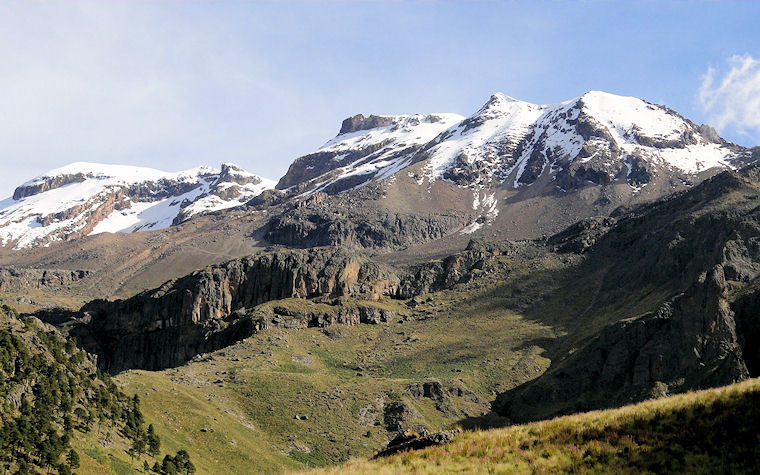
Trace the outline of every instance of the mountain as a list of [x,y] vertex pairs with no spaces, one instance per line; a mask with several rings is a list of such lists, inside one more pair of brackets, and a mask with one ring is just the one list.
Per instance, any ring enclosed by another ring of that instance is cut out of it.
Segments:
[[[396,253],[373,253],[340,245],[298,250],[274,248],[205,268],[126,299],[92,300],[77,310],[49,309],[35,313],[37,318],[65,329],[86,349],[98,355],[99,368],[118,373],[117,379],[145,396],[146,413],[158,415],[161,434],[187,434],[201,447],[208,438],[242,471],[244,466],[265,470],[285,469],[293,464],[324,465],[344,461],[353,456],[367,456],[414,433],[435,432],[456,425],[466,429],[516,423],[625,404],[739,381],[759,375],[760,239],[757,205],[760,194],[760,164],[720,173],[688,189],[652,202],[620,209],[611,215],[585,219],[550,237],[531,240],[472,239],[466,248],[427,262],[400,261]],[[277,462],[245,459],[240,427],[255,431],[256,450],[283,455]],[[187,406],[167,409],[179,397]],[[34,279],[34,274],[19,274],[18,280]]]
[[[339,134],[321,149],[295,160],[276,187],[304,206],[273,219],[267,239],[282,245],[307,246],[316,243],[399,249],[448,236],[460,243],[454,236],[476,232],[498,234],[515,240],[556,233],[581,218],[608,214],[621,205],[643,203],[692,186],[722,170],[736,168],[758,159],[759,153],[722,140],[710,126],[698,126],[668,108],[634,98],[593,91],[560,104],[536,105],[496,93],[474,114],[466,118],[440,114],[425,116],[355,116],[345,120]],[[375,229],[397,221],[411,222],[409,215],[435,217],[435,223],[419,227],[405,240],[406,226],[400,226],[393,242],[378,242]],[[366,236],[351,230],[351,222],[365,222],[372,233]],[[317,200],[309,197],[323,193],[333,197]],[[363,201],[361,209],[345,203]],[[336,237],[336,230],[349,230]]]
[[[173,173],[143,168],[79,163],[53,170],[20,186],[0,206],[0,302],[28,312],[21,319],[4,307],[8,364],[0,365],[0,383],[10,403],[0,410],[4,429],[32,417],[20,397],[37,398],[34,379],[55,388],[73,377],[83,389],[71,407],[63,399],[48,428],[49,441],[66,431],[66,408],[103,412],[96,396],[106,388],[116,396],[112,444],[89,432],[72,432],[71,447],[81,456],[83,474],[128,470],[130,400],[111,386],[107,371],[119,387],[136,394],[166,448],[173,453],[191,445],[199,473],[273,471],[321,466],[458,437],[450,428],[472,429],[527,422],[729,384],[760,375],[760,219],[760,149],[740,148],[667,108],[634,98],[591,92],[560,104],[536,105],[496,93],[474,114],[357,115],[344,120],[336,137],[314,152],[296,159],[277,184],[228,164]],[[14,455],[43,469],[52,445],[36,441],[47,453],[28,446]],[[60,363],[56,374],[43,372],[43,361]]]
[[564,191],[592,184],[626,183],[636,192],[655,181],[666,179],[690,182],[701,173],[714,168],[731,168],[741,164],[747,155],[745,150],[722,139],[708,126],[698,126],[670,109],[635,98],[591,91],[578,98],[557,104],[535,105],[496,92],[475,115],[465,118],[449,114],[380,117],[359,115],[345,120],[338,136],[316,152],[297,159],[276,187],[285,190],[298,185],[297,190],[337,192],[388,177],[412,163],[424,162],[420,182],[444,179],[469,187],[503,184],[512,189],[532,185],[544,176]]
[[170,173],[148,168],[88,163],[74,163],[46,173],[27,182],[15,189],[12,197],[0,202],[0,238],[3,246],[11,245],[18,249],[49,244],[56,241],[64,241],[105,232],[130,232],[159,229],[178,224],[198,214],[238,207],[267,189],[273,188],[274,182],[252,174],[233,164],[223,164],[220,169],[201,167],[181,172]]
[[496,93],[474,114],[466,118],[455,114],[356,115],[343,121],[338,135],[314,152],[296,159],[276,184],[227,163],[219,170],[204,167],[176,173],[134,167],[77,163],[47,173],[18,187],[12,197],[0,203],[0,239],[4,247],[20,249],[72,240],[101,233],[158,230],[176,226],[210,211],[259,209],[268,214],[269,221],[261,232],[266,242],[288,246],[341,245],[378,249],[412,248],[432,241],[448,252],[466,243],[468,234],[497,233],[516,240],[556,233],[581,218],[611,213],[618,206],[646,202],[693,185],[723,169],[732,169],[758,159],[758,152],[724,141],[710,126],[698,126],[668,108],[634,98],[593,91],[560,104],[536,105]]

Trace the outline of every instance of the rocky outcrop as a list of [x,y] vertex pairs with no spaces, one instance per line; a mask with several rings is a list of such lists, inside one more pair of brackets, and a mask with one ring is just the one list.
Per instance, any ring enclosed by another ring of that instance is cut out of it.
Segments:
[[418,411],[411,405],[403,401],[393,401],[386,404],[383,409],[383,423],[387,431],[399,433],[410,432],[416,432],[424,430],[424,426],[421,423],[422,418]]
[[[283,251],[235,260],[199,271],[128,299],[115,301],[95,300],[82,307],[78,326],[73,332],[89,351],[100,355],[102,367],[114,372],[129,368],[155,369],[180,364],[198,354],[225,346],[266,326],[262,319],[242,318],[234,312],[243,309],[250,309],[264,302],[289,298],[328,299],[357,296],[374,301],[386,295],[396,295],[400,280],[393,272],[357,254],[338,249],[314,249],[306,251]],[[354,312],[337,312],[333,315],[291,315],[287,317],[303,322],[303,326],[334,323],[379,322],[390,317],[379,309],[358,307]]]
[[[391,321],[396,315],[382,305],[370,302],[386,299],[404,299],[469,281],[481,271],[493,269],[498,254],[511,252],[513,244],[496,246],[472,241],[467,249],[442,261],[433,261],[409,270],[394,269],[375,262],[363,255],[343,248],[318,248],[306,250],[286,250],[241,258],[201,270],[125,300],[94,300],[84,305],[79,312],[70,313],[58,310],[48,310],[37,314],[41,319],[59,325],[70,321],[71,332],[88,351],[99,355],[101,367],[113,373],[131,368],[158,369],[181,364],[198,354],[224,347],[264,329],[273,327],[288,328],[322,327],[338,324],[376,324]],[[287,303],[286,299],[298,299],[303,304]],[[261,305],[271,301],[284,301],[279,304]]]
[[555,251],[562,252],[567,252],[582,253],[594,246],[599,239],[611,230],[616,221],[614,218],[606,217],[595,217],[582,220],[571,226],[565,230],[549,238],[548,243]]
[[439,445],[443,445],[451,441],[461,431],[456,429],[430,433],[423,429],[419,434],[415,432],[398,434],[394,439],[390,441],[386,448],[376,454],[375,458],[388,456],[397,453],[409,450],[419,450],[428,447]]
[[13,199],[15,200],[19,200],[23,198],[64,186],[68,184],[82,182],[86,179],[86,175],[83,173],[77,173],[73,174],[64,174],[51,177],[46,177],[46,179],[23,185],[18,187],[14,190]]
[[366,117],[362,114],[358,114],[343,120],[339,134],[339,135],[353,132],[391,125],[394,121],[394,117],[387,117],[372,115]]
[[403,298],[411,298],[419,295],[449,288],[457,284],[465,283],[473,279],[480,273],[493,271],[499,266],[497,257],[501,255],[510,255],[518,250],[523,244],[507,241],[499,243],[471,240],[465,250],[447,257],[439,261],[432,261],[412,267],[408,276],[400,281],[397,296]]
[[394,249],[414,245],[441,238],[462,228],[466,223],[466,218],[452,213],[410,214],[354,209],[332,209],[327,202],[325,205],[297,208],[271,219],[265,238],[272,243],[298,247],[331,246],[345,246],[359,248],[389,248]]
[[87,278],[91,276],[91,272],[86,270],[57,270],[35,269],[0,268],[0,292],[17,292],[30,289],[51,288],[63,287]]
[[745,379],[749,376],[743,357],[734,319],[728,303],[725,277],[722,266],[716,266],[713,270],[705,273],[683,294],[664,304],[654,313],[608,326],[589,344],[557,364],[542,376],[500,396],[493,405],[497,412],[515,421],[522,421],[593,409],[611,407],[671,393],[728,384]]
[[395,316],[395,312],[387,309],[370,305],[356,304],[342,304],[333,306],[327,309],[296,309],[278,305],[263,309],[257,308],[250,312],[246,312],[239,316],[252,319],[257,330],[261,330],[269,328],[292,328],[325,327],[338,324],[348,325],[367,324],[377,324],[390,322]]

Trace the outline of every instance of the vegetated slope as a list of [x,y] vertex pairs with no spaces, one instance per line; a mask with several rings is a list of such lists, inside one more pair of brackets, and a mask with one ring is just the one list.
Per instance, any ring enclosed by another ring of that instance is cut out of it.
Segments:
[[[144,412],[153,423],[166,449],[172,453],[182,447],[193,447],[192,458],[199,472],[249,473],[253,470],[273,471],[306,466],[322,466],[347,460],[351,455],[370,455],[384,446],[400,430],[433,430],[486,413],[494,395],[541,373],[549,362],[538,355],[542,349],[526,342],[550,340],[557,337],[551,328],[526,320],[518,312],[508,311],[549,285],[545,275],[533,273],[532,267],[561,268],[563,264],[529,243],[495,256],[481,271],[456,274],[463,256],[419,268],[415,280],[431,288],[447,287],[445,277],[462,283],[417,299],[360,300],[359,296],[326,300],[294,298],[266,302],[232,318],[265,322],[267,327],[240,342],[209,354],[201,354],[185,365],[157,372],[127,371],[114,377],[127,391],[139,394]],[[487,269],[507,268],[525,291],[517,297],[500,285],[502,274]],[[343,315],[344,325],[308,326]],[[374,323],[357,325],[363,311],[364,318],[379,317]],[[120,349],[125,353],[142,348],[127,342]]]
[[0,243],[4,246],[11,245],[16,248],[28,248],[105,232],[129,232],[163,228],[184,221],[197,214],[242,206],[246,202],[266,189],[272,188],[274,183],[252,174],[233,164],[223,164],[220,170],[209,167],[201,167],[177,173],[169,173],[147,168],[87,163],[75,163],[50,171],[19,186],[12,197],[0,202]]
[[529,473],[756,473],[760,467],[760,442],[757,431],[760,420],[760,381],[754,379],[739,384],[659,399],[617,409],[567,416],[547,421],[484,431],[464,432],[448,444],[367,461],[356,460],[339,467],[319,470],[310,473],[483,473]]
[[[163,440],[182,439],[195,448],[193,455],[196,466],[216,467],[212,460],[225,460],[223,468],[211,473],[248,473],[253,470],[276,471],[299,467],[332,465],[356,456],[369,456],[386,445],[400,431],[436,431],[487,414],[494,395],[541,373],[548,364],[537,344],[559,337],[552,328],[523,318],[517,311],[505,310],[545,285],[544,276],[535,275],[524,257],[502,255],[503,262],[518,279],[534,288],[516,297],[502,287],[494,274],[413,300],[387,300],[380,302],[346,302],[344,307],[300,299],[275,300],[256,307],[257,314],[281,322],[224,349],[199,355],[187,364],[162,371],[126,371],[114,377],[126,390],[137,392]],[[388,322],[307,327],[300,322],[304,316],[333,314],[353,307],[374,305],[390,314]],[[562,265],[551,256],[537,255],[544,268]],[[167,409],[167,402],[177,400],[180,405]]]
[[[113,470],[122,471],[134,461],[156,463],[152,458],[160,455],[161,445],[152,425],[146,425],[140,409],[139,397],[128,397],[108,377],[97,371],[92,356],[77,348],[73,340],[64,339],[57,330],[31,317],[19,318],[11,308],[4,306],[0,311],[0,394],[4,403],[0,406],[0,462],[13,473],[34,473],[36,469],[66,473],[76,470],[81,473],[104,473]],[[192,467],[183,459],[183,466]]]

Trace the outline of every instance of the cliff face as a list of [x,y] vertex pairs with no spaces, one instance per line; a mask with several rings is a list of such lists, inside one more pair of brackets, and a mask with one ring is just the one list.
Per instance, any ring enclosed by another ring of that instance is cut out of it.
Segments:
[[[509,251],[509,245],[496,248],[472,242],[467,249],[442,261],[434,261],[406,270],[394,269],[373,261],[361,254],[340,248],[320,248],[305,250],[287,250],[242,258],[196,272],[125,300],[95,300],[84,305],[79,312],[46,311],[37,313],[42,320],[58,324],[73,320],[72,333],[87,350],[98,355],[100,367],[112,372],[133,368],[158,369],[182,364],[198,354],[222,348],[268,327],[295,328],[339,324],[380,323],[392,320],[392,314],[380,306],[350,304],[349,300],[376,301],[386,298],[403,299],[446,288],[471,279],[474,271],[493,268],[495,256]],[[327,303],[318,309],[293,309],[288,307],[260,308],[263,303],[292,298],[303,300],[304,304]]]
[[[228,345],[260,329],[263,325],[234,311],[249,309],[267,301],[290,298],[315,299],[338,299],[351,296],[360,296],[364,299],[373,300],[397,294],[400,279],[391,271],[358,255],[338,249],[314,249],[306,251],[283,251],[235,260],[199,271],[128,299],[114,301],[96,300],[84,305],[77,317],[81,323],[72,331],[87,349],[101,356],[100,366],[114,372],[130,368],[156,369],[181,364],[196,355]],[[344,320],[352,323],[351,316],[344,316]]]
[[89,303],[82,308],[82,312],[93,315],[95,320],[105,315],[105,329],[154,330],[189,324],[198,324],[223,317],[240,308],[250,308],[267,301],[288,298],[312,298],[317,297],[336,298],[361,294],[375,300],[395,293],[399,282],[398,277],[386,269],[358,255],[338,249],[311,249],[307,251],[284,251],[239,259],[205,269],[168,283],[157,289],[145,292],[126,300],[109,301],[97,300]]

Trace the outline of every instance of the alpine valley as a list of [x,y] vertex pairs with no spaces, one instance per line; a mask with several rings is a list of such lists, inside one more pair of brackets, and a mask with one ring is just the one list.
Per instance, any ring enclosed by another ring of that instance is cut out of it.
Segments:
[[[173,172],[128,166],[74,163],[30,179],[0,203],[0,381],[3,428],[28,422],[30,403],[43,404],[65,381],[75,398],[58,397],[63,408],[46,427],[76,453],[80,473],[125,473],[151,466],[169,473],[159,458],[204,473],[282,472],[350,463],[337,471],[436,472],[425,460],[434,460],[442,470],[497,471],[536,471],[653,472],[688,470],[752,472],[760,459],[756,435],[758,383],[749,379],[760,376],[760,152],[725,141],[708,125],[698,125],[666,107],[635,98],[593,91],[559,104],[535,105],[496,92],[470,117],[447,113],[349,117],[322,147],[296,159],[277,182],[230,164]],[[7,470],[67,468],[13,439],[12,429],[3,429],[0,438]],[[665,454],[656,440],[692,440]],[[158,436],[161,450],[139,449]],[[700,417],[701,438],[687,431]],[[720,436],[732,426],[747,437]],[[487,447],[500,447],[498,459],[485,455]],[[395,452],[449,444],[400,456]],[[536,421],[596,410],[547,423]]]

